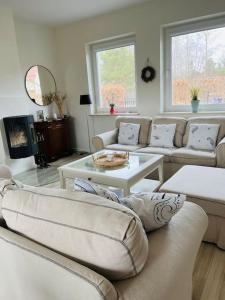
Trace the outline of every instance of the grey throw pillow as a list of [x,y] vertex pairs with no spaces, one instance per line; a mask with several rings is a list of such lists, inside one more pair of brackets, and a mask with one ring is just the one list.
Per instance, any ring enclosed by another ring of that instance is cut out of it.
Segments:
[[76,178],[74,182],[74,191],[80,191],[97,195],[113,201],[119,203],[119,199],[116,193],[113,192],[108,189],[101,186],[88,180],[85,180],[80,178]]
[[150,145],[148,146],[158,147],[173,148],[174,146],[174,139],[176,128],[176,124],[153,124],[152,127],[150,141]]
[[210,151],[215,150],[218,133],[220,125],[218,124],[191,124],[190,127],[188,141],[187,148],[192,148],[198,150],[206,150]]
[[140,218],[143,224],[145,231],[148,232],[159,228],[169,223],[172,217],[180,210],[184,203],[186,199],[185,195],[166,193],[139,193],[131,195],[125,198],[120,198],[120,203],[126,206],[135,212]]
[[139,138],[140,124],[126,123],[122,123],[121,121],[119,131],[118,142],[119,144],[130,145],[137,145],[139,140]]

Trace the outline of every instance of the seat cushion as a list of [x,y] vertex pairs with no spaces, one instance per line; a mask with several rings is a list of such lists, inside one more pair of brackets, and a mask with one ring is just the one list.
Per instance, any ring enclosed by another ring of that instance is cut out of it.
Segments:
[[178,149],[174,151],[173,152],[170,158],[172,163],[186,164],[195,165],[212,166],[216,166],[216,156],[215,152],[211,151],[195,150],[184,147]]
[[120,123],[127,123],[140,124],[139,141],[140,144],[147,144],[148,142],[148,138],[149,130],[151,122],[152,119],[147,117],[134,117],[136,116],[128,117],[124,116],[120,116],[116,118],[116,120],[115,124],[116,128],[120,128]]
[[[183,135],[184,135],[187,122],[188,121],[184,118],[178,117],[157,117],[153,119],[152,124],[177,124],[174,139],[174,146],[178,147],[182,147],[183,143]],[[150,126],[149,135],[149,142],[150,140],[151,132],[151,128]]]
[[137,145],[128,145],[116,144],[112,144],[105,147],[105,149],[106,149],[118,151],[127,151],[132,152],[136,151],[141,148],[145,146],[141,144]]
[[138,149],[137,152],[144,153],[155,154],[164,155],[164,161],[166,162],[170,162],[170,158],[173,153],[177,148],[170,148],[154,147],[143,147],[145,148]]
[[188,142],[189,132],[190,128],[190,124],[219,124],[220,126],[217,138],[217,144],[220,142],[225,135],[225,117],[221,116],[215,117],[193,117],[188,119],[185,133],[183,137],[183,146],[186,146]]
[[101,274],[110,280],[119,280],[137,275],[143,268],[147,258],[148,252],[148,247],[147,238],[139,218],[136,214],[129,209],[119,204],[100,197],[82,192],[71,192],[53,189],[29,187],[25,187],[14,191],[9,190],[4,196],[2,206],[2,213],[9,229],[14,230],[26,237],[46,246],[71,258],[92,269]]
[[173,176],[165,183],[164,183],[160,189],[161,192],[181,193],[186,195],[188,201],[194,202],[202,207],[207,213],[219,216],[225,218],[225,169],[197,166],[184,166]]
[[147,262],[142,272],[137,276],[131,279],[114,283],[114,285],[121,295],[123,300],[148,300],[152,299],[157,300],[188,300],[192,299],[192,274],[196,256],[199,248],[200,243],[207,226],[207,218],[203,210],[195,204],[186,202],[181,210],[176,214],[168,225],[154,232],[149,235],[149,254]]

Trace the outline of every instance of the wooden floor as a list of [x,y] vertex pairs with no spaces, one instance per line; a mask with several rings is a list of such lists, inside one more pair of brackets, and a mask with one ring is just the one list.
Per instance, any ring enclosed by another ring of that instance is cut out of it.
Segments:
[[193,300],[225,300],[225,252],[212,244],[206,243],[202,243],[196,261],[195,268],[193,276]]
[[[212,244],[206,243],[202,243],[196,261],[193,277],[193,300],[225,300],[225,251],[221,250]],[[23,173],[17,176],[17,179],[23,182],[23,183],[38,186],[44,185],[51,188],[57,188],[60,186],[59,182],[59,178],[57,168],[58,167],[71,161],[81,158],[82,156],[75,155],[62,159],[52,164],[51,163],[51,168],[42,170],[36,169]]]

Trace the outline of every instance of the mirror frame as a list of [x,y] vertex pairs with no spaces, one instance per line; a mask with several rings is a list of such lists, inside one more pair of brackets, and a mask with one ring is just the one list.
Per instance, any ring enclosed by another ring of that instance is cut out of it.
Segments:
[[51,75],[53,79],[55,86],[55,92],[57,92],[57,87],[55,78],[50,70],[46,67],[42,65],[38,64],[34,65],[33,65],[26,71],[24,79],[24,84],[27,95],[30,99],[32,102],[33,103],[41,107],[48,106],[52,104],[53,102],[53,101],[47,105],[41,105],[33,101],[35,100],[31,98],[28,92],[26,85],[26,78],[28,73],[32,68],[37,66],[38,68],[39,66],[47,70]]

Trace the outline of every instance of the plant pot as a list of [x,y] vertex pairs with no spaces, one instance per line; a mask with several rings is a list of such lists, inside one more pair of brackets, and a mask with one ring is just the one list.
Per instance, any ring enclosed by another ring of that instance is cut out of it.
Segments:
[[115,112],[115,110],[114,105],[110,105],[110,114],[114,114]]
[[197,113],[199,110],[199,106],[200,100],[192,100],[191,103],[192,109],[192,113]]

